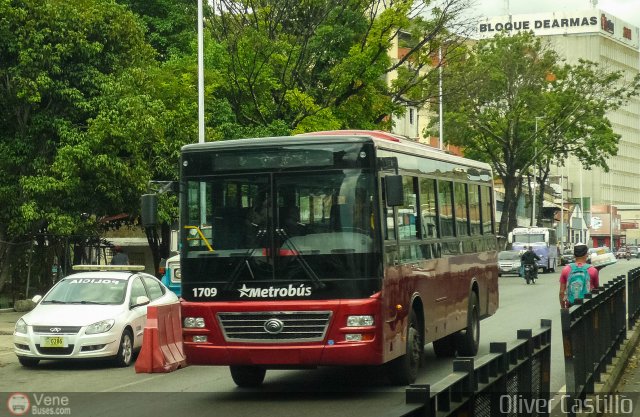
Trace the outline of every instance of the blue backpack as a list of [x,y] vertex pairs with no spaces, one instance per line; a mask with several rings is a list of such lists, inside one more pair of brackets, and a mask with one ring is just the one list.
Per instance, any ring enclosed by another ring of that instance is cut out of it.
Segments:
[[581,266],[571,262],[570,267],[571,268],[567,282],[567,299],[569,303],[573,304],[576,299],[584,299],[585,295],[589,292],[589,285],[590,277],[588,269],[591,265],[584,264]]

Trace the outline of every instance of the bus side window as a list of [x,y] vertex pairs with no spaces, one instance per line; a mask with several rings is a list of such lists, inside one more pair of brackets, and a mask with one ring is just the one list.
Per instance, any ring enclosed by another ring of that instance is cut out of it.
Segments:
[[437,206],[435,180],[428,178],[420,178],[420,192],[419,197],[422,234],[422,238],[437,238],[438,236]]
[[469,217],[471,228],[471,235],[480,235],[481,233],[480,201],[479,189],[478,185],[469,184],[468,188],[469,208]]
[[455,227],[453,215],[453,198],[452,181],[440,180],[438,182],[438,193],[439,215],[441,237],[453,237]]
[[482,232],[484,234],[494,234],[493,220],[492,199],[492,188],[485,186],[481,186],[480,202],[481,206]]
[[417,226],[419,222],[417,218],[417,182],[415,177],[403,176],[402,181],[403,185],[404,203],[402,206],[398,206],[398,216],[397,229],[401,239],[409,239],[413,240],[418,239]]
[[455,212],[457,236],[469,236],[468,225],[467,198],[466,185],[462,183],[454,183],[454,192]]

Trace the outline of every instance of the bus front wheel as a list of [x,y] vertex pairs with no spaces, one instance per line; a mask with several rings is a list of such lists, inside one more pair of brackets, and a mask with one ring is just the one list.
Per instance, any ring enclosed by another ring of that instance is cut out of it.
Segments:
[[240,387],[255,387],[259,386],[263,383],[266,373],[266,369],[260,367],[254,366],[230,366],[230,370],[233,381]]
[[424,353],[424,336],[423,327],[417,318],[415,313],[412,309],[408,318],[408,322],[406,342],[406,353],[399,357],[388,363],[388,377],[392,384],[397,385],[407,385],[415,382]]
[[473,291],[472,291],[469,298],[469,306],[467,314],[467,328],[458,333],[458,340],[456,344],[459,356],[475,356],[478,351],[480,336],[479,304],[477,294]]

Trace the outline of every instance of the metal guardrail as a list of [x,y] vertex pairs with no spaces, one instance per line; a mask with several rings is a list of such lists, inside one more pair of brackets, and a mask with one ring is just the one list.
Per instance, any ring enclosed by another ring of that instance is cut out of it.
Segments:
[[389,417],[430,417],[461,416],[488,417],[499,415],[517,415],[548,416],[550,405],[551,322],[551,320],[541,320],[541,328],[535,332],[529,329],[517,331],[517,341],[509,344],[502,342],[490,344],[490,353],[476,360],[472,358],[459,358],[453,361],[453,372],[443,379],[432,385],[413,385],[406,389],[406,404],[384,414]]
[[628,316],[628,328],[634,327],[640,316],[640,266],[639,268],[635,268],[629,271],[627,275],[627,298],[628,306],[627,310]]
[[[595,383],[600,381],[601,376],[606,370],[606,366],[611,364],[615,355],[625,338],[627,329],[625,291],[625,276],[618,276],[611,281],[587,294],[584,300],[576,300],[575,305],[567,309],[561,309],[561,319],[564,351],[566,386],[566,392],[565,401],[569,401],[567,410],[575,409],[572,405],[586,398],[587,394],[594,393]],[[634,292],[637,288],[637,278],[634,274]]]

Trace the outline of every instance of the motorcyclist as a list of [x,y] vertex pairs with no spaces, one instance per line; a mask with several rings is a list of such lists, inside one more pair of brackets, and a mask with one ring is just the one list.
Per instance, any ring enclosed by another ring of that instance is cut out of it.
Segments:
[[533,265],[534,279],[537,279],[537,270],[538,270],[536,262],[541,259],[533,250],[533,249],[530,245],[527,249],[523,254],[521,258],[521,262],[523,266],[528,265]]

